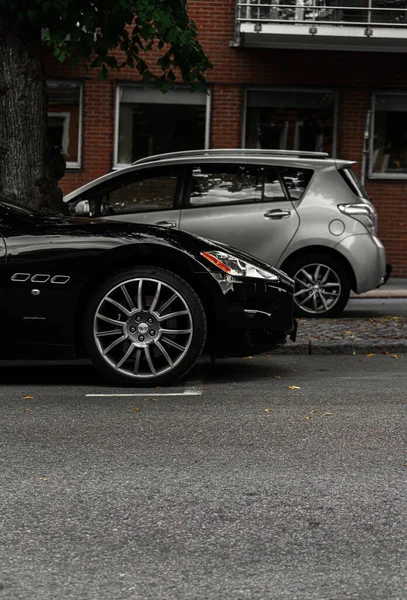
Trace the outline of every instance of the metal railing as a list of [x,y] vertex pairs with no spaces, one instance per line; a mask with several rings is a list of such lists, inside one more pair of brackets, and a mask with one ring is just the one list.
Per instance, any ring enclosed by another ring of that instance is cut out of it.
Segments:
[[407,0],[350,0],[237,0],[237,23],[251,23],[260,29],[262,24],[285,23],[290,22],[308,24],[320,24],[377,27],[390,27],[394,28],[407,26]]

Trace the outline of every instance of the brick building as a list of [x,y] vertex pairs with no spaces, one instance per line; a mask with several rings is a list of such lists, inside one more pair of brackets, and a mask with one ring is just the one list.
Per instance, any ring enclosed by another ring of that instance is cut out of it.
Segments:
[[73,70],[70,64],[60,64],[47,56],[46,63],[50,99],[49,132],[56,142],[61,143],[67,159],[67,172],[61,184],[65,193],[110,170],[130,163],[144,155],[182,149],[239,147],[278,148],[328,151],[331,155],[357,161],[356,168],[379,212],[379,235],[386,247],[389,262],[394,266],[394,276],[407,278],[407,0],[193,0],[189,0],[190,15],[197,22],[201,42],[215,67],[209,75],[210,85],[209,94],[192,94],[181,86],[175,91],[164,95],[157,91],[143,88],[136,73],[130,69],[111,74],[108,81],[100,82],[96,73]]

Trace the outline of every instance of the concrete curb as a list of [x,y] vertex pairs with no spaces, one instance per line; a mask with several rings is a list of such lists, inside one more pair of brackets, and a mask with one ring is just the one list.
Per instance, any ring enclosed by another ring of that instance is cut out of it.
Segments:
[[407,339],[405,340],[384,341],[370,340],[365,340],[362,342],[345,342],[341,343],[335,342],[311,342],[313,341],[288,343],[286,345],[273,351],[273,354],[305,354],[320,355],[345,354],[349,355],[369,353],[407,353]]

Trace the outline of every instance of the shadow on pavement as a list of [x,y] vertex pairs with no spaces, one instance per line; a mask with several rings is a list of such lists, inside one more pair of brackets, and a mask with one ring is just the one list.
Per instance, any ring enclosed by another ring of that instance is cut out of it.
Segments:
[[33,385],[94,386],[107,386],[109,385],[102,377],[92,365],[74,364],[52,364],[44,363],[35,365],[15,362],[14,364],[0,362],[0,381],[2,385],[24,385],[28,384]]
[[[64,363],[39,361],[35,363],[18,361],[0,361],[0,385],[52,385],[72,387],[79,386],[98,388],[125,389],[109,384],[90,363],[85,364],[77,363],[73,361],[68,364]],[[279,356],[277,365],[274,356],[267,357],[263,355],[259,355],[252,358],[220,359],[213,364],[204,356],[189,373],[186,378],[175,383],[171,387],[181,387],[201,381],[205,384],[213,383],[217,384],[222,383],[229,384],[239,382],[256,381],[260,379],[266,379],[292,372],[292,368],[284,366],[284,356]]]

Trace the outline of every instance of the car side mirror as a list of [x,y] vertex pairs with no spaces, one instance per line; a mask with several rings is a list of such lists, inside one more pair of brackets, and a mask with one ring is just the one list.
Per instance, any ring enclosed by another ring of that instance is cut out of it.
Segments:
[[90,208],[89,201],[87,200],[81,200],[76,204],[75,209],[75,215],[78,216],[89,217],[90,215]]

